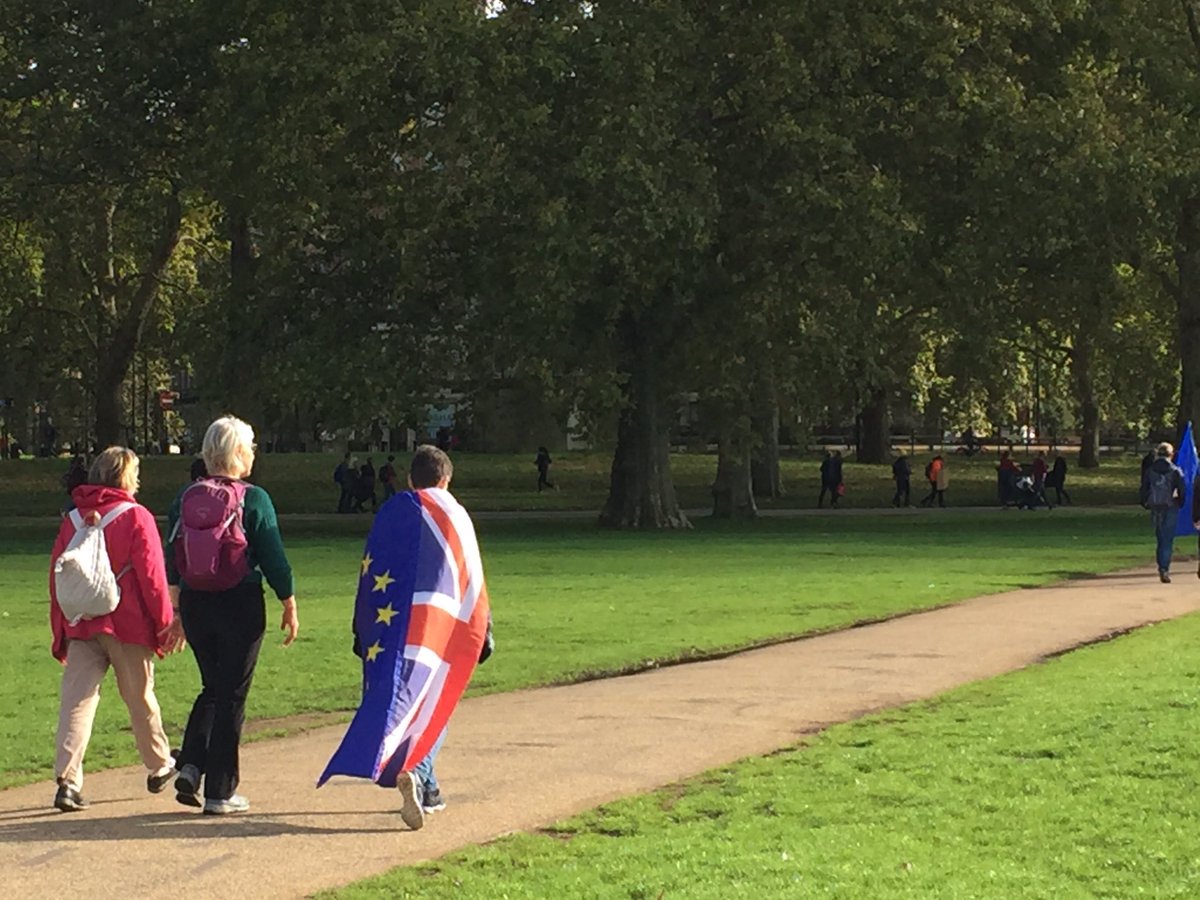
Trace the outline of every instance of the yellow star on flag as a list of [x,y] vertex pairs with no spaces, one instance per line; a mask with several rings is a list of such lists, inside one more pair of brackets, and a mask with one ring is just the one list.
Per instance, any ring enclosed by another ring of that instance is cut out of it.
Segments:
[[369,647],[368,646],[366,653],[368,662],[373,662],[378,655],[383,652],[383,646],[377,641]]
[[374,561],[368,552],[361,562],[361,577],[365,577],[368,573],[370,565]]
[[373,576],[375,583],[373,588],[373,592],[385,592],[390,584],[396,580],[390,577],[390,569],[382,575],[377,575]]
[[377,609],[377,618],[376,623],[381,623],[390,626],[392,618],[398,614],[389,601],[387,606]]

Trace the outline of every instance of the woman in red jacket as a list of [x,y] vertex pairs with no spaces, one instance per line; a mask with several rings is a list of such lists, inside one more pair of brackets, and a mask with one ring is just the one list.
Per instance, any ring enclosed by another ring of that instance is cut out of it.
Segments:
[[[114,670],[119,691],[128,709],[135,740],[148,773],[147,788],[157,794],[168,785],[174,767],[153,687],[154,659],[183,647],[182,627],[172,611],[158,529],[152,513],[133,499],[138,488],[139,458],[127,448],[111,447],[98,456],[89,471],[89,482],[71,492],[78,516],[65,517],[51,555],[50,614],[54,657],[64,664],[56,759],[57,791],[54,806],[63,811],[76,811],[89,806],[81,794],[83,775],[82,762],[89,741],[99,697],[99,687],[110,665]],[[93,523],[124,504],[133,504],[106,524],[103,533],[111,564],[121,590],[120,601],[113,613],[69,624],[56,598],[54,565],[74,535],[80,522]]]

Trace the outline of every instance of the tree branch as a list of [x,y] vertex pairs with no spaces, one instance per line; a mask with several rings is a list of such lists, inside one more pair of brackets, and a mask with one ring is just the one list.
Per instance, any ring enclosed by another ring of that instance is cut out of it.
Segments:
[[90,347],[94,350],[98,350],[98,344],[96,335],[91,328],[84,313],[79,309],[72,309],[68,307],[61,307],[44,301],[34,302],[34,308],[40,311],[52,313],[64,317],[73,319],[77,321]]
[[1155,272],[1165,292],[1178,304],[1180,297],[1180,288],[1178,284],[1174,282],[1166,272],[1160,269],[1155,269]]
[[1180,0],[1181,7],[1187,19],[1189,33],[1194,47],[1197,53],[1198,61],[1200,61],[1200,26],[1193,0]]

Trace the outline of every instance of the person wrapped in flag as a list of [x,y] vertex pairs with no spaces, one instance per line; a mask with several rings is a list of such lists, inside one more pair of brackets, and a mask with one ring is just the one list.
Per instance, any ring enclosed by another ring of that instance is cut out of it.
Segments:
[[319,780],[318,787],[335,774],[371,779],[383,787],[398,787],[402,796],[401,817],[410,828],[422,828],[425,811],[444,808],[432,763],[444,739],[447,723],[477,664],[491,653],[489,604],[475,532],[469,515],[448,490],[454,469],[448,456],[435,446],[423,445],[416,449],[409,470],[409,491],[392,496],[378,513],[369,534],[361,565],[353,623],[356,650],[363,660],[363,697],[347,732]]

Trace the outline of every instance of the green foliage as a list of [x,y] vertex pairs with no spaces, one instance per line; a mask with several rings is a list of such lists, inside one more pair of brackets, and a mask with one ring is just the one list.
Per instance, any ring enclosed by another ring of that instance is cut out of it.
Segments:
[[213,409],[231,407],[294,446],[323,429],[420,422],[425,406],[454,394],[462,408],[508,384],[540,394],[549,412],[608,439],[620,414],[640,410],[640,429],[658,441],[680,392],[699,393],[726,450],[744,456],[781,408],[791,426],[847,422],[859,413],[877,441],[891,416],[991,430],[1035,423],[1058,432],[1161,429],[1175,417],[1177,356],[1195,355],[1173,332],[1174,307],[1190,283],[1179,268],[1184,200],[1197,196],[1194,7],[1189,3],[968,3],[950,11],[927,1],[897,10],[876,0],[791,4],[540,0],[536,3],[412,2],[162,4],[128,0],[101,8],[19,0],[0,24],[0,175],[0,296],[4,381],[67,416],[93,418],[89,402],[128,388],[133,351],[158,382],[186,370]]

